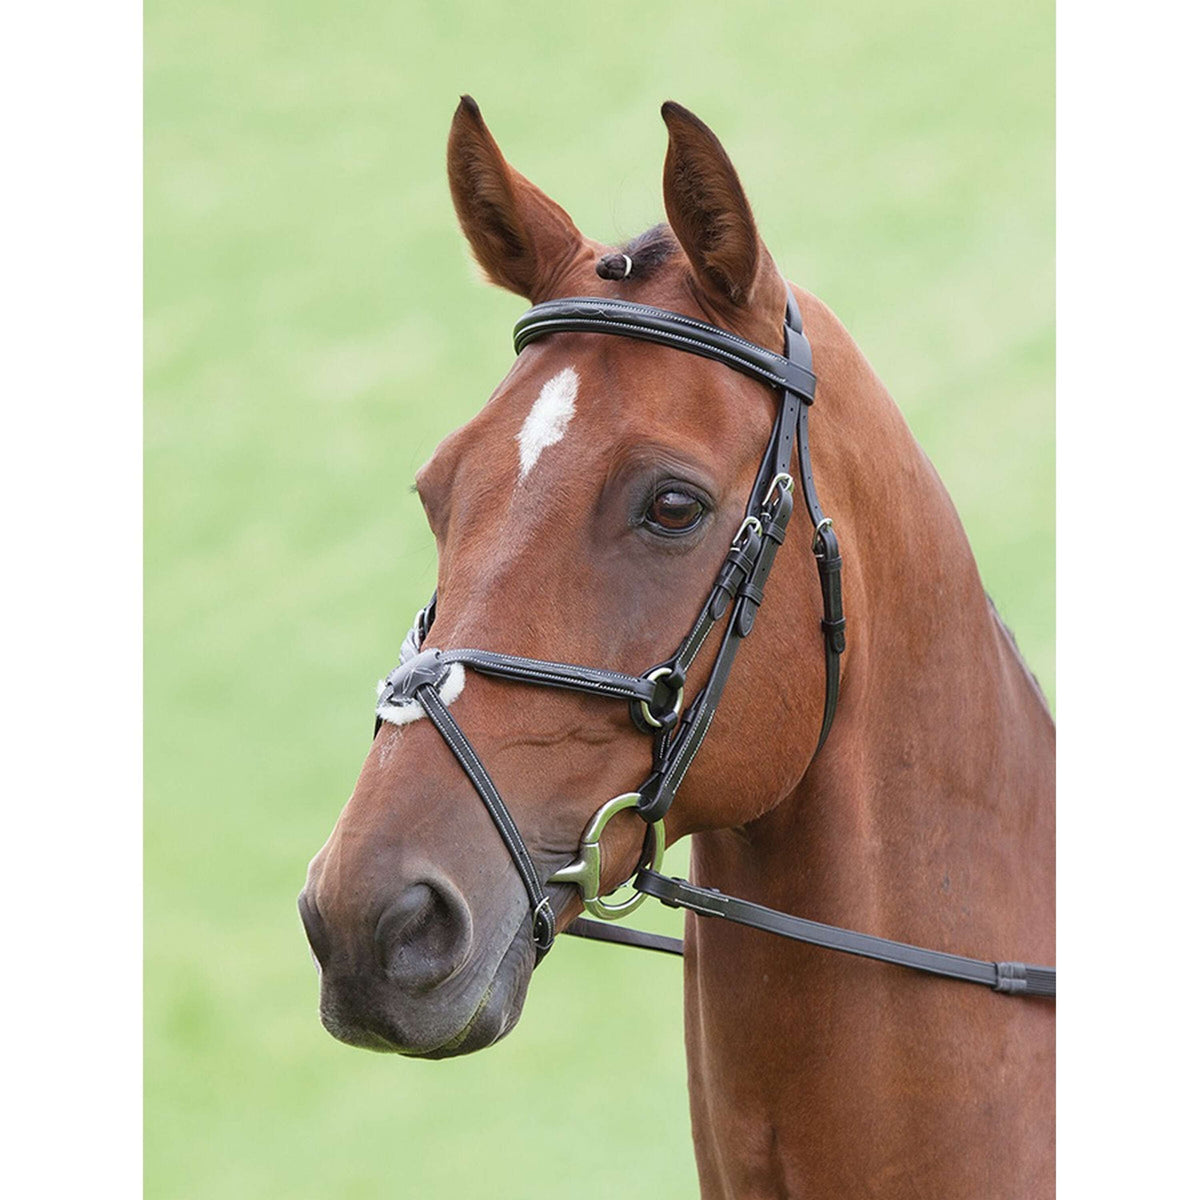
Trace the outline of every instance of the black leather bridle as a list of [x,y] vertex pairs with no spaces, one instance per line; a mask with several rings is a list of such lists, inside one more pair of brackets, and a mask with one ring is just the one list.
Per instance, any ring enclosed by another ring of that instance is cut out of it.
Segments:
[[[388,709],[419,704],[468,776],[507,847],[529,897],[537,961],[549,950],[554,938],[555,913],[539,873],[497,788],[439,693],[455,663],[484,674],[530,684],[567,689],[627,702],[634,727],[653,737],[653,770],[637,791],[609,800],[584,830],[578,861],[552,875],[549,881],[579,885],[588,911],[609,920],[627,913],[648,894],[669,905],[723,918],[800,940],[1022,995],[1054,995],[1054,969],[965,958],[819,924],[659,874],[664,840],[662,822],[708,730],[742,641],[751,633],[769,574],[792,515],[795,481],[789,471],[794,449],[797,454],[800,489],[813,529],[812,547],[822,591],[826,681],[824,712],[816,750],[824,744],[836,712],[845,629],[840,582],[841,559],[832,521],[823,514],[816,495],[808,443],[808,414],[816,388],[811,349],[789,288],[782,356],[719,328],[674,312],[629,302],[582,297],[537,304],[519,319],[514,332],[515,351],[556,332],[596,332],[649,341],[715,360],[779,390],[780,404],[741,525],[694,624],[674,653],[639,676],[476,649],[439,650],[424,647],[435,617],[436,597],[419,613],[401,651],[400,664],[385,680],[376,709],[376,734]],[[648,828],[631,901],[614,905],[599,894],[600,837],[610,817],[629,807],[643,817]],[[566,932],[681,954],[679,940],[579,919]],[[726,622],[709,676],[685,712],[681,703],[688,672],[713,629]]]

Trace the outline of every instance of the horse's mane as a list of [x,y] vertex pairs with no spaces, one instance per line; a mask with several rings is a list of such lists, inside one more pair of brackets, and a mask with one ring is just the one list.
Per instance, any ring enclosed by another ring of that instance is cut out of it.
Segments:
[[985,593],[992,616],[1004,634],[1016,658],[1047,711],[1051,710],[1044,691],[1037,677],[1028,664],[1018,645],[1015,635],[1012,630],[1002,618],[994,601],[990,595]]

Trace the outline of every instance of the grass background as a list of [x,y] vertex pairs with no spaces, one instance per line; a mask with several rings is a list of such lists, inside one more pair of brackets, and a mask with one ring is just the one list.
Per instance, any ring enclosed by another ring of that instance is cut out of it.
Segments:
[[444,179],[444,139],[459,92],[473,92],[509,159],[569,209],[584,232],[612,243],[661,218],[662,99],[677,98],[715,127],[738,166],[772,253],[788,274],[834,306],[893,393],[958,503],[988,587],[1052,700],[1054,692],[1053,6],[859,0],[835,5],[610,0],[607,4],[351,3],[153,0],[146,8],[146,508],[145,1117],[146,1195],[164,1198],[463,1196],[689,1197],[695,1194],[682,1048],[680,968],[657,957],[563,941],[537,974],[521,1024],[504,1043],[470,1059],[428,1064],[352,1051],[327,1037],[316,1018],[316,984],[293,905],[307,862],[330,830],[367,749],[373,688],[435,580],[432,541],[406,485],[443,434],[469,418],[507,368],[518,299],[477,284],[457,230]]

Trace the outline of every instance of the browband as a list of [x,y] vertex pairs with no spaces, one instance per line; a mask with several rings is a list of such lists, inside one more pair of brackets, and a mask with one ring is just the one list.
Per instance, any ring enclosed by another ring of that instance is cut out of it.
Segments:
[[[518,354],[531,342],[553,332],[568,331],[609,333],[665,345],[712,359],[770,385],[795,393],[811,404],[815,398],[816,378],[812,370],[811,349],[803,338],[806,356],[785,357],[720,328],[671,311],[627,301],[582,297],[544,302],[527,311],[514,326],[514,348]],[[789,289],[789,319],[795,305]],[[796,312],[795,328],[798,332],[801,326]]]

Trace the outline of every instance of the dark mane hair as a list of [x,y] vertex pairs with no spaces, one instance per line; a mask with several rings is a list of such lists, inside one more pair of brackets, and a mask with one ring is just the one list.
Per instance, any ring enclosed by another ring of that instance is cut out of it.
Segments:
[[596,272],[602,279],[619,280],[637,276],[643,278],[653,272],[656,268],[679,252],[680,246],[668,223],[660,223],[643,232],[627,242],[615,253],[603,256],[596,264]]

